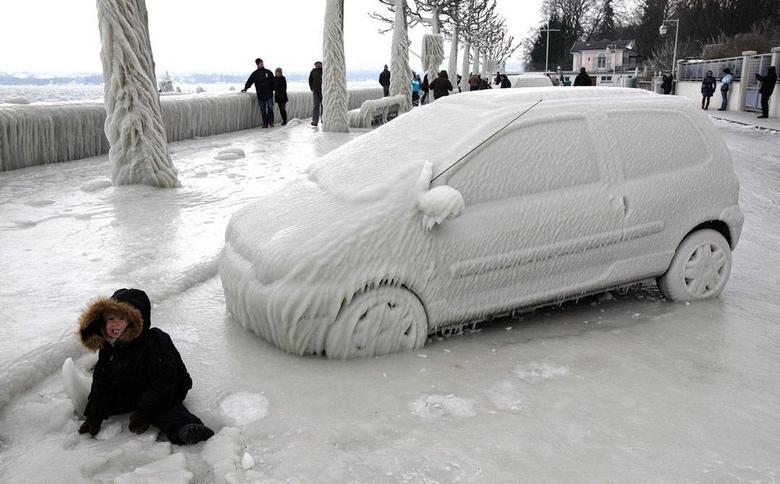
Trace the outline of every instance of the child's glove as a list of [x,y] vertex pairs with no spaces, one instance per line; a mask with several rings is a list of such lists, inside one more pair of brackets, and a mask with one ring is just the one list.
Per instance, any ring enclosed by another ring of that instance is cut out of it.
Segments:
[[129,419],[130,419],[128,428],[132,432],[139,434],[143,434],[149,427],[151,423],[148,418],[144,413],[140,411],[136,411],[130,415]]
[[78,430],[79,434],[84,434],[89,433],[93,437],[99,433],[101,425],[101,422],[97,420],[93,420],[87,419],[89,420],[84,421]]

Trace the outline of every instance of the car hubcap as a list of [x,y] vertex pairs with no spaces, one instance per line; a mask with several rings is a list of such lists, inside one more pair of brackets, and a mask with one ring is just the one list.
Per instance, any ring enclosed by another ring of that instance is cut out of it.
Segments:
[[725,279],[727,270],[727,256],[723,249],[716,245],[711,243],[705,243],[695,249],[686,264],[684,272],[684,277],[685,285],[689,293],[695,296],[704,298],[717,291]]

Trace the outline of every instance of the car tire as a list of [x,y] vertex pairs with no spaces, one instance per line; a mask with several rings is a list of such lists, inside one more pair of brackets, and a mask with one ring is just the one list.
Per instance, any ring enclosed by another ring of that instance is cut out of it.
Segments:
[[702,229],[694,232],[685,237],[677,249],[670,265],[666,273],[658,279],[658,286],[662,294],[667,298],[673,301],[689,301],[705,299],[718,296],[723,289],[729,277],[732,263],[731,249],[727,241],[721,233],[711,229]]
[[368,357],[421,348],[427,339],[428,324],[426,311],[419,298],[412,292],[402,287],[390,286],[380,286],[355,295],[351,301],[342,308],[328,332],[325,348],[326,355],[330,358],[344,359]]

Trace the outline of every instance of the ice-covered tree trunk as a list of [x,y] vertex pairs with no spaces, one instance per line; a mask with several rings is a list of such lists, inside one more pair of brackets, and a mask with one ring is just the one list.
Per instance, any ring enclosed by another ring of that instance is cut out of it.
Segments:
[[459,35],[460,29],[458,25],[456,24],[453,29],[452,38],[449,61],[448,62],[448,74],[450,77],[451,82],[454,87],[457,83],[457,59],[458,53]]
[[406,17],[407,0],[395,0],[395,14],[391,52],[391,64],[390,93],[392,96],[403,95],[405,99],[405,103],[400,107],[400,112],[405,112],[411,110],[412,106],[412,90],[411,85],[412,71],[409,65],[409,54],[408,50],[409,44]]
[[474,62],[472,71],[476,74],[480,74],[481,73],[480,68],[480,50],[479,46],[475,45],[474,46]]
[[483,73],[483,77],[487,77],[489,79],[492,73],[492,71],[490,68],[487,49],[483,53],[483,60],[482,65]]
[[324,21],[323,46],[323,78],[322,82],[323,94],[323,130],[333,132],[349,132],[348,113],[348,93],[346,79],[346,72],[343,36],[343,22],[344,0],[327,0]]
[[115,185],[134,184],[143,184],[167,188],[180,186],[177,176],[177,171],[170,160],[154,70],[154,64],[148,29],[148,19],[145,0],[97,0],[97,8],[102,47],[101,54],[105,95],[104,103],[106,111],[105,132],[110,145],[109,157],[112,167],[112,180]]
[[470,40],[465,41],[463,58],[461,68],[461,90],[464,92],[469,91],[470,87],[468,82],[470,73],[469,68],[470,64],[469,61],[471,45]]
[[421,59],[423,69],[427,72],[429,84],[437,77],[439,68],[444,58],[444,53],[443,38],[438,34],[423,34]]

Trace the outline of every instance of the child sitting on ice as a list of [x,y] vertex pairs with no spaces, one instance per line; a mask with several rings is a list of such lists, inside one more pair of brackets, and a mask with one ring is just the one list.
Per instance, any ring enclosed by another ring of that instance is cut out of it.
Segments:
[[98,299],[91,303],[80,319],[79,334],[82,344],[91,351],[100,350],[85,413],[86,420],[79,429],[79,433],[94,436],[99,432],[102,421],[111,415],[131,412],[129,430],[138,434],[144,433],[151,424],[165,432],[172,443],[186,445],[206,440],[214,434],[199,418],[189,412],[182,403],[193,383],[180,356],[169,335],[157,328],[150,328],[151,303],[145,292],[137,289],[120,289],[109,298]]

